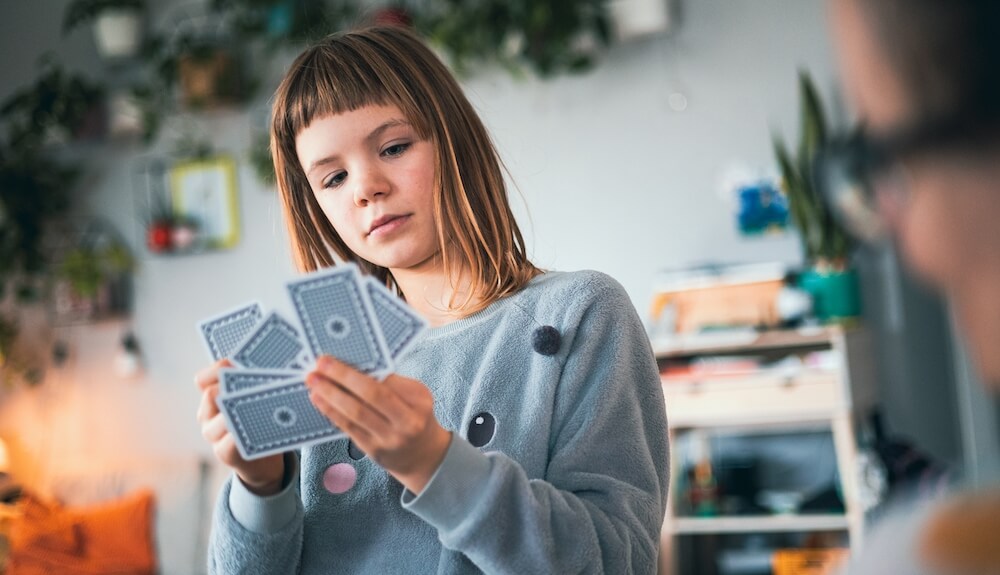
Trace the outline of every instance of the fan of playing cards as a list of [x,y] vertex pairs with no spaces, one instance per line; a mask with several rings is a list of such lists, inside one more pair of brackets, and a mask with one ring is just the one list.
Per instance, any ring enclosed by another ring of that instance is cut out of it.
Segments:
[[291,281],[286,285],[298,319],[298,326],[274,312],[265,316],[260,303],[251,303],[200,322],[197,328],[214,360],[228,358],[238,367],[221,369],[219,375],[220,391],[216,401],[242,456],[249,460],[343,437],[343,433],[312,405],[304,380],[320,355],[331,355],[365,373],[380,379],[393,371],[395,363],[412,345],[427,327],[426,321],[374,278],[363,276],[355,264],[345,264]]

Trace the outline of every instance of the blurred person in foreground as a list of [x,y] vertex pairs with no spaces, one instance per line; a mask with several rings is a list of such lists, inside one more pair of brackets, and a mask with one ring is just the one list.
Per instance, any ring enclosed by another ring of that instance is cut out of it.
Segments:
[[[870,241],[894,240],[909,267],[948,298],[980,374],[993,393],[1000,393],[1000,0],[830,0],[830,14],[841,73],[850,102],[860,121],[860,129],[837,140],[817,159],[818,186],[854,233]],[[960,490],[934,501],[926,501],[879,524],[847,568],[848,573],[927,575],[932,574],[1000,573],[1000,484],[984,488]]]

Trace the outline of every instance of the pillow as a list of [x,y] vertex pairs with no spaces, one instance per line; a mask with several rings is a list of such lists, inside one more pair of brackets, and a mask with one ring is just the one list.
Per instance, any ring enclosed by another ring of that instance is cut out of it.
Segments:
[[47,471],[44,481],[35,482],[38,489],[42,487],[56,499],[69,506],[88,506],[118,498],[139,488],[151,488],[157,496],[154,529],[159,571],[166,575],[204,575],[207,568],[206,543],[209,523],[203,516],[205,510],[211,511],[216,491],[206,491],[206,475],[216,468],[207,464],[205,457],[184,455],[144,458],[101,459],[99,465],[92,461],[68,463],[62,462]]
[[87,507],[68,509],[79,525],[86,555],[90,558],[100,558],[104,572],[153,573],[156,567],[155,550],[152,533],[155,505],[155,497],[152,490],[140,489],[120,499]]
[[21,516],[11,524],[8,544],[13,549],[32,549],[59,554],[78,555],[82,550],[80,534],[75,522],[66,513],[59,513],[58,504],[54,502],[46,502],[34,494],[26,493],[20,499]]
[[[26,575],[38,573],[59,573],[65,575],[90,575],[110,573],[121,575],[153,575],[156,570],[156,557],[152,530],[154,510],[154,496],[151,490],[143,489],[109,502],[83,507],[36,506],[14,523],[11,532],[20,531],[22,535],[11,539],[9,554],[8,575]],[[28,537],[40,524],[52,527],[45,533],[54,532],[59,536],[47,538]],[[74,551],[65,544],[69,541],[79,542]],[[67,537],[65,529],[75,532],[75,540]]]

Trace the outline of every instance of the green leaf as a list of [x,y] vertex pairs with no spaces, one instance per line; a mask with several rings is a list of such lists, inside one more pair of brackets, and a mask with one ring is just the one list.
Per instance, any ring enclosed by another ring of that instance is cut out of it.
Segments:
[[802,140],[800,151],[800,158],[806,158],[811,162],[816,154],[827,141],[827,130],[825,112],[817,90],[811,77],[806,71],[800,71],[799,82],[801,105]]

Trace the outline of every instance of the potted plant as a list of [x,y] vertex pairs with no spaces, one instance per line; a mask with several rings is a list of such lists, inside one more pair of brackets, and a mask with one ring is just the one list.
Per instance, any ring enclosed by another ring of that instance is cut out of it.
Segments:
[[42,381],[44,373],[38,358],[29,353],[24,353],[24,346],[18,346],[19,327],[15,318],[5,315],[0,315],[0,390],[12,388],[16,384],[22,382],[32,386],[37,385]]
[[528,67],[544,78],[560,73],[585,71],[594,64],[601,49],[611,43],[611,23],[606,0],[569,0],[561,2],[536,2],[532,0],[519,0],[507,2],[484,2],[464,0],[448,0],[411,13],[414,27],[443,49],[452,67],[460,74],[466,74],[482,62],[497,62],[514,73]]
[[270,148],[270,139],[268,133],[262,131],[253,136],[250,147],[247,152],[247,159],[253,170],[259,182],[267,186],[274,186],[276,181],[276,176]]
[[95,220],[84,232],[77,243],[62,257],[57,270],[57,276],[61,283],[56,286],[56,315],[63,318],[74,316],[78,319],[92,319],[126,313],[130,307],[129,277],[135,266],[135,261],[124,242],[111,225]]
[[214,29],[205,29],[182,23],[169,37],[155,36],[147,41],[143,48],[144,59],[149,65],[151,74],[144,92],[153,98],[151,105],[160,109],[171,106],[175,90],[179,88],[179,102],[182,107],[196,110],[238,104],[252,96],[255,86],[244,66],[241,47],[230,38]]
[[793,222],[799,231],[808,268],[800,276],[800,286],[813,295],[815,316],[824,321],[839,321],[857,317],[860,313],[860,300],[857,275],[849,260],[853,245],[849,235],[839,224],[824,203],[815,184],[814,161],[818,152],[828,144],[827,122],[823,104],[813,81],[807,72],[803,71],[799,74],[801,130],[797,155],[793,155],[780,135],[773,135],[773,145],[782,178],[782,187],[787,196]]
[[19,311],[23,305],[39,302],[47,291],[49,274],[51,269],[50,247],[69,208],[68,191],[78,174],[77,170],[41,153],[39,144],[42,136],[29,137],[19,133],[7,124],[6,139],[0,139],[0,253],[0,304],[13,304],[13,308],[5,306],[0,307],[0,384],[6,387],[20,381],[35,384],[41,380],[42,369],[36,351],[18,347]]
[[288,45],[300,48],[335,30],[342,29],[355,21],[360,11],[356,0],[341,0],[332,4],[310,0],[212,0],[210,6],[212,11],[218,14],[225,14],[238,40],[242,43],[249,41],[263,40],[264,46],[272,50]]
[[191,37],[179,49],[177,60],[177,71],[181,94],[181,103],[188,108],[197,109],[213,108],[241,102],[246,96],[241,62],[238,53],[219,42]]
[[34,300],[44,291],[44,279],[51,263],[48,247],[69,207],[69,200],[66,191],[77,176],[77,170],[44,157],[31,148],[17,149],[3,142],[0,146],[0,214],[0,301],[9,295],[22,302]]
[[67,34],[76,28],[86,23],[92,23],[95,41],[99,54],[106,58],[130,58],[137,54],[142,43],[142,16],[144,8],[144,0],[73,0],[65,9],[63,24],[63,35]]
[[0,105],[0,119],[6,126],[8,138],[12,149],[34,148],[46,143],[98,137],[104,133],[103,88],[79,75],[68,72],[50,57],[44,57],[40,64],[41,72],[32,84],[18,89]]

